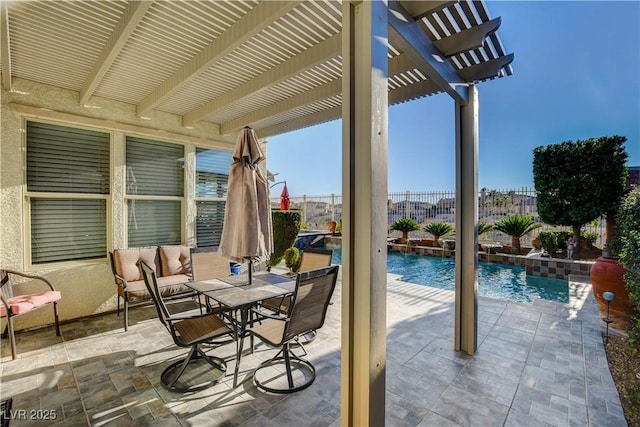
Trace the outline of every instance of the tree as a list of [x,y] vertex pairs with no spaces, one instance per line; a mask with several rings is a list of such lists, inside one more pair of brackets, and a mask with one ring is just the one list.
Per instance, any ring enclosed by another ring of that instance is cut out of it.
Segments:
[[580,230],[583,225],[606,214],[615,212],[623,194],[627,172],[626,161],[628,156],[624,148],[625,136],[616,136],[593,138],[585,140],[568,141],[535,148],[533,152],[533,165],[534,185],[537,192],[537,207],[541,220],[552,225],[571,226],[576,243],[575,258],[579,260]]
[[524,235],[542,226],[542,224],[535,222],[532,216],[525,216],[516,215],[504,218],[494,224],[494,229],[502,232],[512,237],[512,253],[516,254],[520,254],[521,247],[520,244],[520,238]]
[[394,222],[391,226],[391,230],[402,231],[402,241],[407,244],[408,241],[408,233],[411,231],[415,231],[420,229],[419,225],[414,219],[406,218],[402,218],[404,219],[399,219]]

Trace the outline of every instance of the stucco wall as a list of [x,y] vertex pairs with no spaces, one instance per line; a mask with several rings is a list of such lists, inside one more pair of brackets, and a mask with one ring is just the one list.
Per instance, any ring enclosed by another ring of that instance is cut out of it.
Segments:
[[[133,134],[185,145],[186,169],[188,174],[194,175],[195,146],[232,150],[233,137],[218,137],[218,125],[203,123],[188,129],[182,127],[180,116],[153,111],[148,118],[136,118],[135,106],[94,97],[88,106],[79,105],[77,92],[15,79],[11,92],[1,91],[0,135],[0,266],[46,276],[62,292],[63,298],[59,305],[61,321],[67,320],[116,309],[116,291],[108,259],[94,261],[69,263],[65,265],[29,266],[24,250],[29,243],[25,228],[24,197],[25,186],[23,126],[26,118],[37,119],[68,126],[78,125],[110,132],[112,136],[112,176],[108,249],[126,246],[125,183],[125,135]],[[183,241],[193,244],[195,212],[194,184],[188,184],[185,192]],[[52,322],[51,310],[45,309],[17,318],[16,330],[37,326]]]

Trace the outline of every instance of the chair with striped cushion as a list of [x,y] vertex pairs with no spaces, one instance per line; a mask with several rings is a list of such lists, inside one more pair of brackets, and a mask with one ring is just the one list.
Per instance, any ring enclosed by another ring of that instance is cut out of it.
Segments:
[[[17,355],[13,319],[18,316],[31,312],[35,310],[49,305],[53,306],[55,329],[56,327],[56,335],[60,336],[59,320],[57,303],[61,298],[61,293],[55,289],[51,282],[44,277],[22,273],[17,271],[2,269],[0,273],[0,318],[7,317],[7,323],[3,337],[8,336],[11,347],[12,359],[16,359]],[[34,286],[40,286],[44,283],[46,286],[46,291],[24,294],[14,294],[14,289],[15,281],[13,276],[24,279],[30,279]]]

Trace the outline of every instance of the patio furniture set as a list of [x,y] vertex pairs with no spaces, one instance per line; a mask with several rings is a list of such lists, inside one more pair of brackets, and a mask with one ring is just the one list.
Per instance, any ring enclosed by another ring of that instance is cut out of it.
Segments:
[[[179,392],[191,391],[215,384],[216,379],[203,384],[191,385],[179,380],[190,364],[204,358],[222,377],[226,372],[226,360],[204,354],[201,344],[220,344],[220,338],[233,339],[236,343],[235,365],[233,386],[237,387],[239,367],[243,351],[244,338],[250,335],[252,352],[254,335],[269,346],[281,349],[273,358],[260,364],[254,371],[253,378],[257,387],[273,393],[289,393],[301,390],[312,384],[315,379],[315,370],[312,364],[296,355],[292,350],[293,345],[303,348],[298,337],[322,327],[337,280],[338,266],[330,266],[331,252],[323,256],[325,267],[318,267],[322,256],[309,250],[307,257],[315,268],[298,273],[295,277],[283,276],[268,272],[255,273],[249,283],[248,275],[230,275],[228,260],[217,252],[195,252],[191,258],[191,267],[196,274],[196,280],[184,284],[198,296],[198,301],[206,307],[205,311],[195,315],[171,314],[166,305],[153,268],[143,261],[140,262],[144,282],[158,312],[158,317],[171,334],[176,345],[191,348],[187,357],[168,366],[161,375],[161,384],[168,390]],[[266,300],[278,300],[282,303],[273,311],[260,304]],[[271,371],[260,380],[260,373],[279,366],[283,369],[274,376]],[[278,380],[286,377],[286,385]],[[286,299],[287,305],[282,304]]]
[[[273,358],[262,363],[255,369],[253,377],[257,387],[273,393],[289,393],[301,390],[311,385],[315,379],[315,369],[311,363],[295,354],[292,348],[298,348],[306,354],[299,338],[322,327],[337,280],[339,266],[331,266],[332,251],[308,249],[303,253],[300,271],[294,276],[263,272],[255,273],[250,284],[247,274],[231,275],[230,261],[211,248],[171,247],[119,249],[110,254],[118,296],[118,316],[120,312],[120,298],[124,299],[124,330],[128,329],[128,311],[132,302],[136,304],[153,301],[159,319],[169,332],[177,346],[191,349],[185,357],[168,365],[161,374],[160,383],[168,390],[175,392],[193,391],[213,385],[226,373],[226,360],[206,354],[203,345],[224,345],[232,340],[236,343],[234,387],[238,386],[238,375],[245,337],[251,337],[251,352],[254,336],[269,346],[280,349]],[[12,321],[15,316],[53,304],[56,329],[56,334],[60,336],[57,305],[62,296],[46,278],[2,269],[2,301],[0,317],[8,317],[7,331],[11,342],[12,358],[16,359],[16,347]],[[194,384],[182,380],[190,365],[201,360],[206,361],[216,373],[214,380]],[[17,296],[12,294],[14,281],[9,280],[11,275],[45,283],[49,289],[44,292]],[[178,313],[171,313],[169,300],[190,297],[199,309]],[[273,375],[272,369],[281,366],[280,375]],[[268,372],[260,379],[261,371]]]

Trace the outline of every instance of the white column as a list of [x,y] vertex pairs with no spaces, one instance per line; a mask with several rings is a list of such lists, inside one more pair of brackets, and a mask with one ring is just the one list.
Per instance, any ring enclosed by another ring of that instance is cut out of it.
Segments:
[[341,422],[342,426],[369,426],[384,425],[385,409],[386,334],[386,287],[387,173],[387,113],[388,107],[387,84],[387,8],[385,2],[379,1],[350,3],[346,1],[342,4],[343,16],[342,48],[343,62],[343,174],[342,303]]
[[478,265],[477,248],[478,236],[477,232],[478,214],[478,94],[475,86],[471,85],[468,89],[468,102],[465,106],[456,102],[456,201],[455,210],[456,226],[455,281],[456,285],[455,302],[455,350],[464,352],[470,355],[474,354],[477,348],[477,273]]

